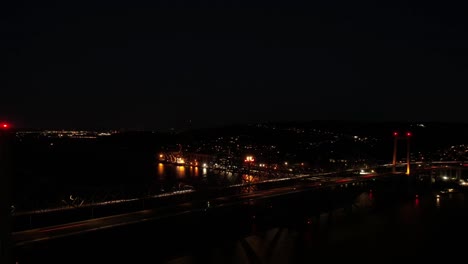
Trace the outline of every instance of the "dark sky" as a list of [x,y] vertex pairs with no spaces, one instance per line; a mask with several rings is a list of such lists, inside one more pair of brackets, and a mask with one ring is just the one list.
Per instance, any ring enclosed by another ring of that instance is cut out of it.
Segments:
[[1,88],[0,119],[9,120],[22,127],[45,128],[109,128],[152,129],[187,126],[190,119],[195,127],[245,122],[288,120],[341,119],[350,120],[398,120],[466,122],[468,42],[467,4],[396,1],[284,1],[268,0],[224,1],[220,0],[206,1],[171,0],[159,1],[97,1],[13,1],[1,5]]

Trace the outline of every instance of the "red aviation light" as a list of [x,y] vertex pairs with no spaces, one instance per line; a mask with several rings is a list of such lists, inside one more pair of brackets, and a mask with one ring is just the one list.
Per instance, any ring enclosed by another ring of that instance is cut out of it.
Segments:
[[10,128],[11,127],[10,124],[6,123],[1,123],[0,126],[0,128],[5,130]]

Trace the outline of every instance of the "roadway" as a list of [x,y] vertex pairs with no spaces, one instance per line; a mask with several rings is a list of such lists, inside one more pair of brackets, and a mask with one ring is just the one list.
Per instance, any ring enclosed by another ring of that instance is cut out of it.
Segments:
[[39,228],[15,232],[12,233],[12,239],[15,246],[21,246],[37,242],[69,236],[127,225],[140,223],[148,221],[154,221],[159,219],[206,211],[221,207],[225,207],[253,200],[273,198],[279,196],[292,194],[323,187],[368,180],[372,178],[385,175],[372,174],[358,177],[340,178],[336,177],[332,178],[316,177],[312,179],[304,181],[296,185],[256,191],[252,193],[239,194],[216,198],[209,200],[187,202],[167,207],[151,209],[128,213],[98,218],[58,225]]
[[[205,201],[191,202],[187,202],[172,206],[161,208],[144,210],[140,211],[98,218],[58,225],[16,232],[13,233],[13,240],[15,245],[23,245],[36,242],[94,231],[126,225],[133,224],[186,214],[203,211],[211,209],[233,205],[244,201],[262,198],[271,198],[280,195],[288,194],[300,191],[295,187],[282,187],[269,190],[264,190],[252,193],[240,194],[217,198]],[[308,186],[313,187],[314,183],[309,183]]]

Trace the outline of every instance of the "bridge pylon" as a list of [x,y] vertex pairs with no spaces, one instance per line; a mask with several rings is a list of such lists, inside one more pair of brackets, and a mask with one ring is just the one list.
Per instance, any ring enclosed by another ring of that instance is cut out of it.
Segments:
[[394,139],[394,148],[393,153],[392,172],[394,173],[396,172],[397,154],[398,140],[402,140],[400,139],[406,140],[407,144],[406,159],[406,174],[410,176],[410,138],[412,137],[412,133],[411,132],[407,132],[402,136],[401,137],[399,132],[395,132],[393,133]]
[[11,252],[12,247],[11,232],[11,213],[12,215],[11,182],[12,178],[11,173],[10,147],[15,134],[6,123],[5,123],[0,126],[0,263],[10,264],[13,263]]

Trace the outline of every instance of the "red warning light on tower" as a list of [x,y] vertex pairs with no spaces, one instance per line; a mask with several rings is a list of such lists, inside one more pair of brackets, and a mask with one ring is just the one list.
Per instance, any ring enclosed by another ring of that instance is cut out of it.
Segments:
[[10,128],[10,124],[6,123],[1,123],[0,126],[1,129],[9,129]]
[[411,132],[407,132],[406,135],[407,136],[409,137],[413,135],[412,134]]

